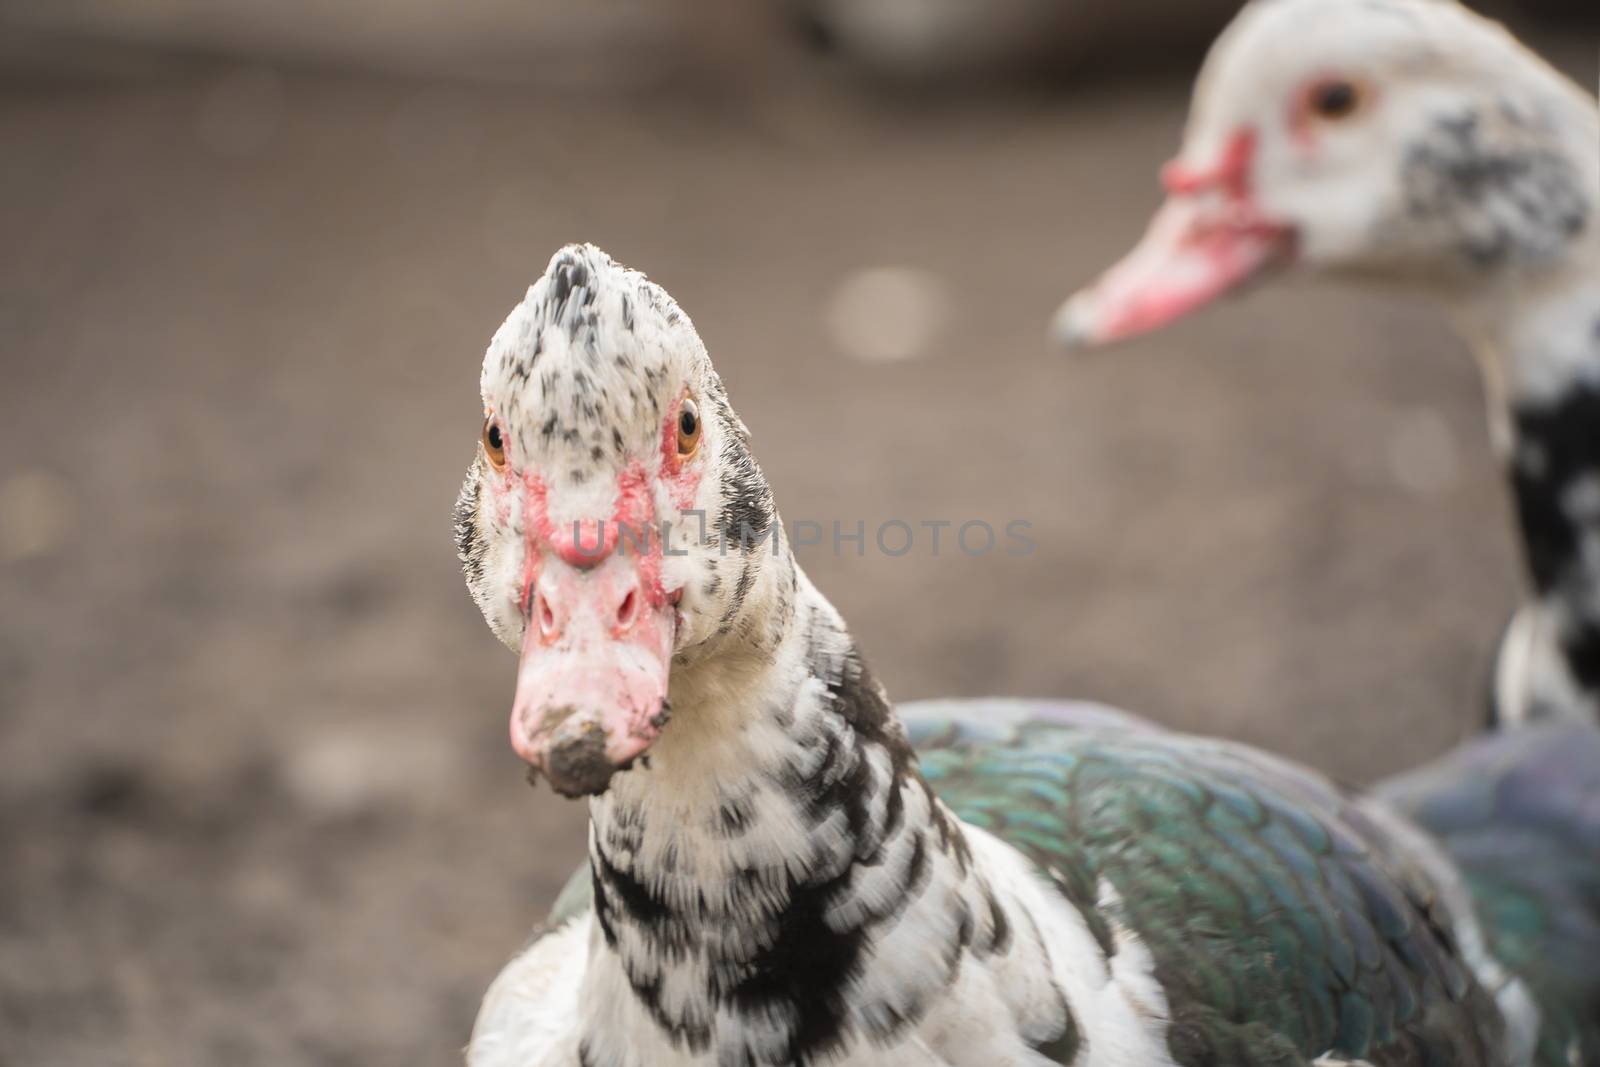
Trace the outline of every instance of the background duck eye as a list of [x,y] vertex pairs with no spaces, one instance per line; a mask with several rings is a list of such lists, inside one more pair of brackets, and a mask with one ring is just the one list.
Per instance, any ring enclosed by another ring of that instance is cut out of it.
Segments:
[[1363,95],[1358,85],[1348,79],[1331,79],[1314,85],[1309,92],[1309,104],[1312,111],[1322,118],[1337,120],[1346,118],[1355,113],[1361,104]]
[[486,420],[483,428],[482,441],[485,454],[493,468],[498,471],[503,470],[506,465],[505,443],[502,431],[497,422],[492,418]]
[[686,398],[681,405],[678,420],[678,453],[680,457],[687,457],[693,454],[698,445],[701,431],[701,425],[697,407],[692,399]]

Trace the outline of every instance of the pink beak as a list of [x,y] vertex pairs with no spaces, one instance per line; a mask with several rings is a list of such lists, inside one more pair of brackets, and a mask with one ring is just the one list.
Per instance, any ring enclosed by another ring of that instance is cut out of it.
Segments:
[[1159,210],[1139,245],[1091,286],[1079,292],[1062,305],[1055,318],[1055,334],[1063,344],[1076,347],[1109,343],[1156,330],[1235,290],[1273,266],[1291,260],[1295,243],[1292,229],[1267,222],[1239,203],[1209,203],[1193,197],[1174,196]]
[[668,677],[675,635],[675,611],[670,601],[648,588],[633,557],[617,551],[585,567],[551,555],[544,559],[528,596],[529,612],[510,723],[512,748],[536,771],[542,770],[558,793],[571,797],[604,793],[613,774],[628,767],[657,739],[668,715]]

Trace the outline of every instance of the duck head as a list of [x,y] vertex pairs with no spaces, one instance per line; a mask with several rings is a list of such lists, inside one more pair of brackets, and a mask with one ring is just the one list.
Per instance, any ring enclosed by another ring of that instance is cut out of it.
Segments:
[[1198,79],[1180,153],[1162,172],[1167,198],[1138,247],[1090,287],[1068,300],[1056,315],[1055,332],[1065,344],[1101,344],[1157,329],[1266,274],[1292,266],[1469,291],[1485,278],[1557,260],[1579,235],[1593,230],[1600,171],[1600,141],[1592,99],[1520,45],[1502,27],[1449,0],[1255,0],[1216,42]]
[[456,535],[469,589],[495,634],[520,656],[509,726],[513,749],[565,796],[603,793],[613,775],[644,755],[667,727],[671,670],[714,642],[737,610],[738,574],[745,555],[766,550],[773,517],[770,492],[746,445],[747,431],[732,410],[693,325],[663,290],[590,245],[561,248],[491,340],[480,375],[484,415],[479,447],[456,508]]

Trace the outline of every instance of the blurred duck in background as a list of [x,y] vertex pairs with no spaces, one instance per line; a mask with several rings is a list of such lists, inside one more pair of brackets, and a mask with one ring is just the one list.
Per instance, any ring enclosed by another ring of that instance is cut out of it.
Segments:
[[1562,721],[1497,736],[1395,789],[1439,841],[1377,799],[1341,790],[1316,773],[1243,745],[1171,733],[1096,705],[970,699],[893,707],[837,611],[797,565],[748,437],[694,328],[665,291],[587,245],[562,248],[493,338],[483,363],[484,432],[455,513],[468,587],[493,631],[521,657],[510,719],[511,746],[562,795],[589,798],[589,861],[544,932],[502,971],[481,1006],[467,1058],[476,1067],[837,1064],[882,1067],[1021,1065],[1300,1067],[1432,1063],[1468,1067],[1600,1065],[1600,917],[1593,908],[1600,854],[1600,730]]
[[1535,598],[1516,613],[1499,643],[1490,712],[1498,723],[1551,715],[1594,719],[1600,711],[1600,118],[1594,97],[1555,71],[1499,25],[1453,3],[1436,0],[1259,0],[1247,7],[1217,42],[1200,74],[1181,151],[1162,176],[1170,196],[1137,249],[1057,313],[1057,333],[1070,345],[1104,344],[1159,328],[1256,280],[1298,270],[1411,289],[1441,299],[1479,353],[1488,386],[1495,442],[1506,458]]

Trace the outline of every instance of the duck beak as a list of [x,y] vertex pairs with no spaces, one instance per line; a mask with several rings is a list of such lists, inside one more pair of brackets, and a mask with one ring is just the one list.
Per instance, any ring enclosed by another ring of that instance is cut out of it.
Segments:
[[1075,294],[1062,305],[1054,319],[1053,332],[1060,343],[1068,347],[1087,347],[1129,338],[1158,329],[1234,291],[1276,265],[1291,261],[1295,244],[1293,228],[1266,221],[1246,205],[1212,196],[1172,196],[1156,215],[1144,237],[1135,249],[1091,286]]
[[557,792],[569,797],[603,794],[613,774],[630,766],[656,740],[668,716],[668,676],[675,637],[676,613],[671,601],[642,576],[634,558],[615,552],[593,567],[579,567],[554,557],[545,558],[527,596],[529,609],[510,724],[511,747],[537,772],[543,772]]

